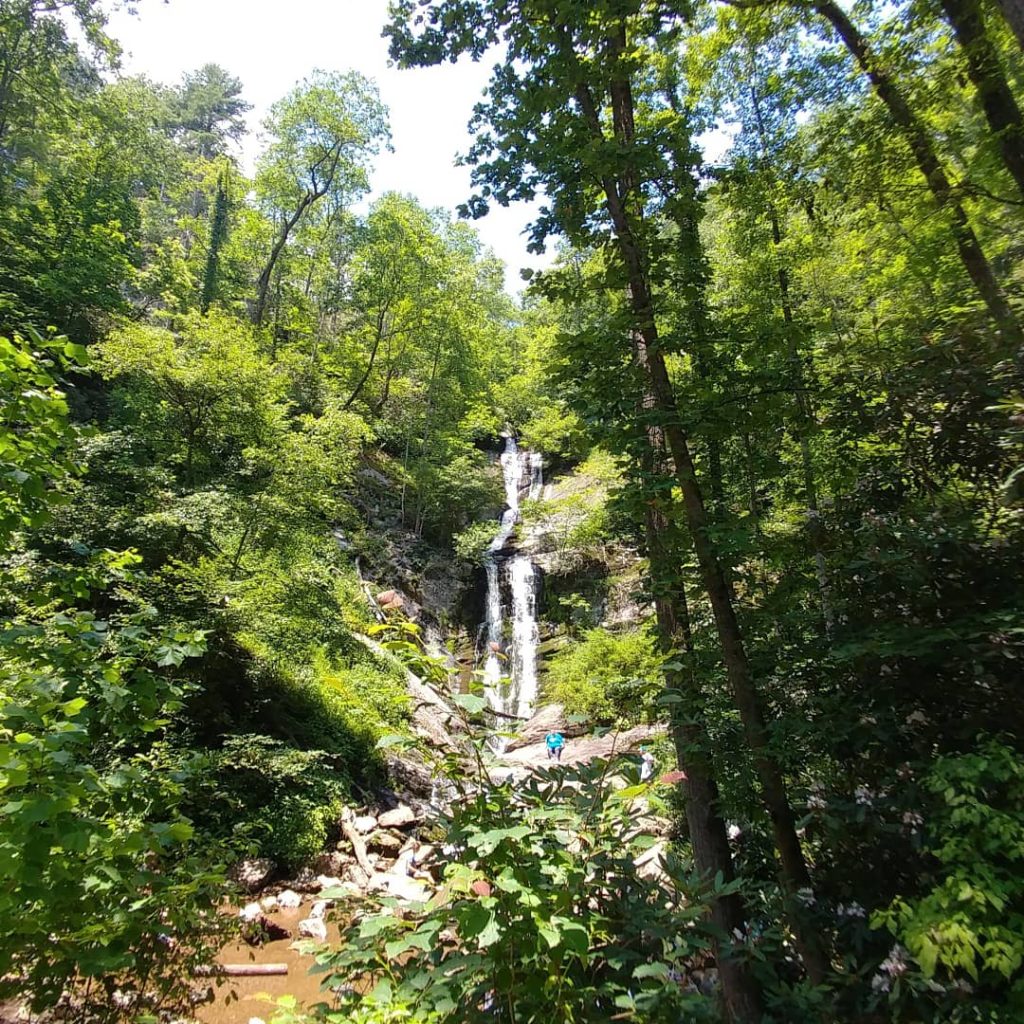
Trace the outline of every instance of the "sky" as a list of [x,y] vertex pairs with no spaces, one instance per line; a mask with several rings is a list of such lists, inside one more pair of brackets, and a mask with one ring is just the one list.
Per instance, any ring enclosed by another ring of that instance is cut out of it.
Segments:
[[[372,176],[373,196],[392,190],[414,195],[424,206],[453,209],[470,196],[469,168],[454,166],[455,155],[468,149],[471,140],[465,126],[488,78],[488,66],[465,61],[436,68],[405,70],[388,67],[387,42],[380,34],[386,19],[386,0],[169,0],[141,0],[136,16],[123,11],[112,14],[108,31],[124,48],[122,71],[170,84],[207,62],[217,63],[244,82],[244,97],[254,106],[248,117],[252,131],[241,156],[247,171],[260,147],[257,135],[268,108],[314,68],[332,71],[356,70],[375,80],[390,114],[394,152],[378,155]],[[520,204],[506,209],[496,208],[475,224],[483,241],[506,263],[506,285],[511,292],[521,289],[520,268],[541,269],[550,263],[554,253],[538,256],[527,253],[523,231],[531,216],[530,206]]]

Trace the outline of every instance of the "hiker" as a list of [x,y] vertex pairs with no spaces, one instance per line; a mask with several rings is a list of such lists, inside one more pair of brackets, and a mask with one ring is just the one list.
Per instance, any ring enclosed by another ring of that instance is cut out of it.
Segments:
[[644,782],[648,781],[653,775],[656,762],[652,754],[645,748],[641,748],[640,781]]
[[554,759],[560,761],[562,752],[565,745],[565,740],[562,734],[556,731],[552,731],[547,734],[545,739],[549,760]]

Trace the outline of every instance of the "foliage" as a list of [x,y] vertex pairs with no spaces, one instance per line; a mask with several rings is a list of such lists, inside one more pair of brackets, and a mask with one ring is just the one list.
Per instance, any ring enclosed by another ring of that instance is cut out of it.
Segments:
[[979,737],[976,752],[937,759],[922,784],[928,797],[925,848],[937,865],[929,874],[929,888],[917,899],[899,898],[872,918],[877,927],[886,927],[919,964],[924,976],[962,984],[965,973],[978,990],[976,1000],[997,991],[1004,978],[1014,986],[1008,1013],[1022,1006],[1020,981],[1024,952],[1021,937],[1024,926],[1024,894],[1020,882],[1020,861],[1024,847],[1024,772],[1016,751],[996,740]]
[[328,985],[361,975],[374,983],[371,989],[344,997],[343,1013],[393,1005],[413,1007],[417,1019],[463,1020],[606,1020],[611,1013],[638,1013],[648,1020],[702,1019],[709,1006],[699,995],[690,995],[678,981],[706,947],[705,891],[689,877],[684,864],[669,856],[663,877],[651,880],[640,875],[633,861],[651,842],[640,821],[639,797],[651,787],[634,785],[617,791],[609,785],[610,765],[600,764],[533,776],[520,785],[475,786],[455,802],[444,820],[446,860],[443,873],[446,897],[397,915],[387,899],[377,913],[366,913],[346,931],[341,948],[317,954]]
[[490,545],[494,538],[496,531],[493,521],[480,521],[473,523],[453,538],[453,547],[457,555],[463,560],[475,565],[481,564]]
[[545,698],[563,705],[567,713],[583,715],[597,722],[608,722],[620,719],[635,719],[643,714],[647,695],[660,684],[660,660],[653,651],[649,634],[641,628],[617,633],[595,627],[559,650],[550,660],[544,683]]
[[[0,996],[30,994],[34,1011],[55,1007],[69,989],[122,977],[131,1001],[144,997],[150,1005],[180,1006],[187,996],[187,975],[199,964],[208,962],[224,930],[212,903],[224,884],[213,847],[195,848],[192,822],[181,812],[189,777],[185,770],[169,775],[160,770],[160,743],[170,722],[180,713],[189,688],[176,669],[205,650],[204,632],[162,624],[155,609],[135,597],[138,555],[80,549],[77,564],[50,567],[44,575],[16,557],[0,567],[5,592],[0,667],[0,787],[6,801],[0,821],[0,912],[7,923],[0,937],[0,955],[9,968],[0,982]],[[65,450],[75,439],[46,348],[37,355],[17,340],[3,343],[6,423],[5,453],[18,489],[7,494],[8,525],[38,523],[53,498],[45,484],[62,482],[74,466]],[[48,346],[54,352],[77,353],[62,338]],[[94,600],[107,604],[102,619],[89,605]]]

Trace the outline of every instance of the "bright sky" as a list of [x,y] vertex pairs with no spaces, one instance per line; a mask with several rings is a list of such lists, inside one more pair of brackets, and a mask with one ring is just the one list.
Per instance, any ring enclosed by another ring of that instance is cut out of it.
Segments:
[[[388,67],[387,42],[380,34],[386,19],[387,0],[172,0],[166,5],[157,0],[143,0],[135,17],[122,12],[112,16],[109,31],[124,47],[123,71],[166,83],[178,82],[182,74],[209,62],[218,63],[243,81],[245,98],[254,106],[248,118],[253,131],[242,157],[249,170],[259,146],[256,134],[268,107],[314,68],[342,71],[354,69],[375,80],[390,111],[394,152],[379,155],[372,179],[374,195],[393,190],[413,194],[424,206],[453,209],[470,196],[469,169],[453,165],[455,156],[470,146],[466,124],[488,78],[488,67],[467,61],[430,69],[402,70]],[[521,289],[520,267],[543,268],[554,254],[539,257],[527,253],[522,232],[530,217],[530,208],[522,204],[506,209],[497,208],[475,224],[484,242],[506,263],[506,285],[512,292]]]

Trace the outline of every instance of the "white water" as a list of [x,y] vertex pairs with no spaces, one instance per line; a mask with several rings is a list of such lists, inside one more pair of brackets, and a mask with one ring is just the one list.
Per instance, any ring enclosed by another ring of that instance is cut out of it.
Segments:
[[[486,695],[492,708],[519,718],[529,718],[537,695],[537,677],[536,662],[539,635],[536,617],[537,587],[537,570],[530,558],[517,552],[502,554],[519,517],[520,495],[526,477],[527,498],[539,498],[543,486],[542,459],[538,453],[520,452],[514,437],[508,436],[500,459],[505,483],[506,508],[501,517],[498,530],[490,545],[484,561],[487,584],[484,631],[487,648],[483,675]],[[511,623],[511,641],[506,650],[503,643],[506,612],[502,602],[502,578],[507,579],[511,606],[508,617]],[[494,649],[500,647],[504,658]]]

